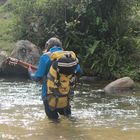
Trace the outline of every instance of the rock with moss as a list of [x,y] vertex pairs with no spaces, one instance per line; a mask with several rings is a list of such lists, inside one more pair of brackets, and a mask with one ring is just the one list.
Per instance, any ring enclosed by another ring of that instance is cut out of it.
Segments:
[[26,70],[24,67],[17,65],[12,65],[8,63],[6,63],[7,61],[5,60],[9,57],[12,57],[23,61],[31,64],[36,66],[38,63],[39,58],[41,53],[39,52],[41,52],[39,48],[35,45],[29,41],[27,40],[21,40],[16,43],[15,47],[12,52],[9,56],[3,55],[5,56],[1,55],[0,57],[1,63],[0,62],[1,66],[1,75],[12,76],[24,76],[22,77],[28,76],[27,68]]
[[6,51],[2,51],[1,49],[0,54],[0,72],[1,74],[3,70],[3,66],[5,61],[7,57],[8,56]]

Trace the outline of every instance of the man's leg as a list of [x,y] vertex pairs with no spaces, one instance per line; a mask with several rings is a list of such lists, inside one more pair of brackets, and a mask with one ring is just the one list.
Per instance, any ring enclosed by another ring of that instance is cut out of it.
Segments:
[[71,114],[71,107],[69,107],[62,109],[58,109],[58,112],[62,115],[69,117]]
[[44,105],[46,114],[47,115],[49,119],[56,120],[57,120],[59,116],[58,115],[57,111],[55,110],[51,110],[48,104],[48,101],[46,100],[43,101]]

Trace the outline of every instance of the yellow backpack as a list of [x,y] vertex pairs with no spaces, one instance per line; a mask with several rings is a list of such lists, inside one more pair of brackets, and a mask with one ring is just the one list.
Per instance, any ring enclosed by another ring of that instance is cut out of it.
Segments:
[[78,60],[74,52],[70,51],[58,51],[51,54],[50,58],[52,62],[52,64],[50,68],[49,72],[47,76],[48,80],[47,81],[48,92],[47,90],[48,98],[48,103],[50,107],[54,109],[57,108],[64,108],[68,106],[69,106],[69,99],[70,93],[75,84],[75,75],[76,69],[78,62]]

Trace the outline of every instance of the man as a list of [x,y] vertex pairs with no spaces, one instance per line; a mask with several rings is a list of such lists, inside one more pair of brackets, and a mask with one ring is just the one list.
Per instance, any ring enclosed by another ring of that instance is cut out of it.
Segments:
[[[34,74],[31,69],[28,70],[30,75],[31,79],[37,82],[42,81],[42,99],[44,104],[46,115],[47,115],[49,119],[57,120],[59,118],[59,114],[66,116],[70,116],[71,114],[71,109],[70,105],[63,108],[54,108],[52,109],[49,104],[48,97],[51,94],[48,94],[47,80],[48,82],[48,72],[50,75],[50,72],[49,72],[52,65],[51,55],[57,52],[61,52],[62,54],[63,50],[61,41],[57,38],[53,37],[48,40],[45,45],[45,52],[40,58],[38,68],[36,72]],[[76,74],[80,74],[81,70],[80,69],[79,63],[77,66],[76,64]]]

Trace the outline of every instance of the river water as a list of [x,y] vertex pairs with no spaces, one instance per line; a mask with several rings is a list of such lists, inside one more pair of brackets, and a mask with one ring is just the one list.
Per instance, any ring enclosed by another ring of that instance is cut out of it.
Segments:
[[124,94],[108,95],[100,93],[95,93],[96,89],[98,89],[104,86],[104,83],[92,84],[86,84],[80,83],[77,87],[74,98],[71,104],[72,108],[72,118],[66,118],[61,116],[59,122],[53,122],[49,120],[46,116],[44,112],[44,108],[42,103],[40,94],[41,92],[41,86],[31,81],[23,79],[22,80],[14,79],[0,79],[0,140],[63,140],[140,140],[140,92],[134,93]]

